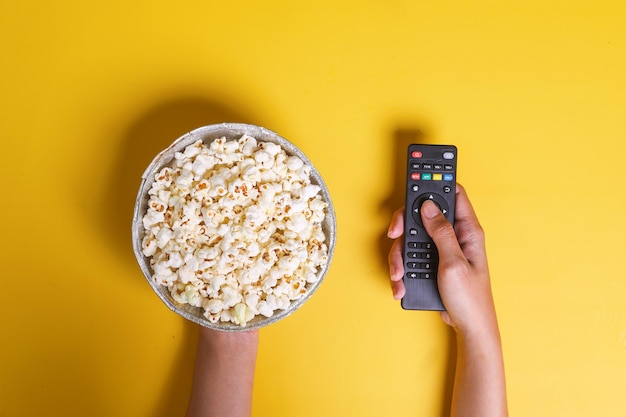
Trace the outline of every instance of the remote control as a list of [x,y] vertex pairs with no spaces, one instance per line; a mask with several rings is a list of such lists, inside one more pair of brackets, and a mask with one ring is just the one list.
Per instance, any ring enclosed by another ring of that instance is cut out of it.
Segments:
[[407,165],[406,200],[403,258],[404,266],[404,275],[403,280],[406,292],[401,302],[402,308],[409,310],[429,310],[444,311],[445,307],[439,294],[437,282],[438,254],[434,243],[424,228],[421,217],[421,206],[427,200],[433,201],[452,225],[454,221],[456,183],[457,151],[456,146],[440,145],[412,144],[408,146]]

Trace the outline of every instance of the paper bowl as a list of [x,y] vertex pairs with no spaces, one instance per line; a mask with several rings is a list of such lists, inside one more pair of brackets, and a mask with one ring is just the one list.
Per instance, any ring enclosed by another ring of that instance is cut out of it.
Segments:
[[[132,226],[132,236],[134,253],[141,269],[148,282],[156,294],[166,306],[176,313],[193,322],[206,327],[224,331],[243,331],[261,328],[289,316],[306,302],[319,287],[328,271],[334,252],[336,237],[336,220],[334,210],[328,190],[320,174],[306,156],[294,145],[274,132],[262,127],[246,124],[225,123],[214,125],[204,126],[183,135],[156,156],[144,172],[135,205]],[[328,262],[325,268],[318,270],[318,280],[314,283],[308,283],[306,287],[307,293],[301,298],[292,302],[288,309],[275,311],[274,315],[268,318],[259,314],[244,326],[231,323],[212,323],[203,316],[203,309],[185,304],[180,304],[173,299],[167,287],[153,282],[150,259],[142,254],[142,241],[145,234],[142,219],[147,211],[149,198],[148,193],[154,180],[155,174],[165,166],[169,166],[174,158],[175,153],[183,150],[189,145],[200,139],[207,145],[215,139],[224,137],[228,140],[237,140],[244,134],[254,137],[257,141],[270,142],[280,145],[287,154],[298,156],[303,162],[311,167],[311,182],[321,187],[321,196],[328,205],[327,212],[322,228],[326,236],[326,244],[328,248]]]

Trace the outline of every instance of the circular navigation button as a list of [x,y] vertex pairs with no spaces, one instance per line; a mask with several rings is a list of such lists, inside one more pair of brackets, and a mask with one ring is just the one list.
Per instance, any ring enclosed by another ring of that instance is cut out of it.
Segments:
[[423,227],[423,223],[421,217],[421,208],[424,202],[428,200],[433,201],[444,215],[450,220],[450,212],[449,207],[445,199],[440,195],[436,193],[425,193],[417,197],[412,206],[412,214],[414,219],[417,224]]

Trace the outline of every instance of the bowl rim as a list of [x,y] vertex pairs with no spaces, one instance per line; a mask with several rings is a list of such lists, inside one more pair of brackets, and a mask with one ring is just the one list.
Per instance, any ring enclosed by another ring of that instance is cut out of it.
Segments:
[[[133,213],[132,232],[133,248],[136,259],[145,278],[159,298],[170,310],[195,323],[208,328],[224,331],[247,331],[267,326],[293,314],[316,292],[327,274],[334,255],[336,240],[336,217],[329,191],[321,175],[306,155],[295,145],[275,132],[260,126],[242,123],[221,123],[199,127],[182,135],[155,156],[142,175]],[[154,175],[164,167],[170,164],[174,158],[174,154],[200,139],[207,145],[216,139],[224,137],[228,140],[235,140],[244,135],[250,135],[260,142],[272,142],[278,144],[289,155],[298,156],[303,162],[311,167],[310,182],[320,186],[323,200],[328,203],[327,212],[322,226],[326,239],[328,261],[325,267],[318,270],[318,279],[315,283],[307,284],[307,294],[297,300],[292,301],[288,309],[275,311],[274,315],[269,318],[259,314],[244,326],[228,322],[212,323],[202,315],[203,311],[202,307],[193,307],[187,304],[179,304],[171,297],[168,288],[152,281],[152,271],[149,263],[150,257],[143,256],[142,241],[145,234],[142,220],[147,208],[148,192],[154,181]]]

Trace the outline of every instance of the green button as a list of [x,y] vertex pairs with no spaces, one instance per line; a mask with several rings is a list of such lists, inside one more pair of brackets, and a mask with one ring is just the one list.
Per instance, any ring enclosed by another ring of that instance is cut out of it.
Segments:
[[421,179],[424,180],[432,180],[432,174],[430,173],[422,173],[421,175]]

